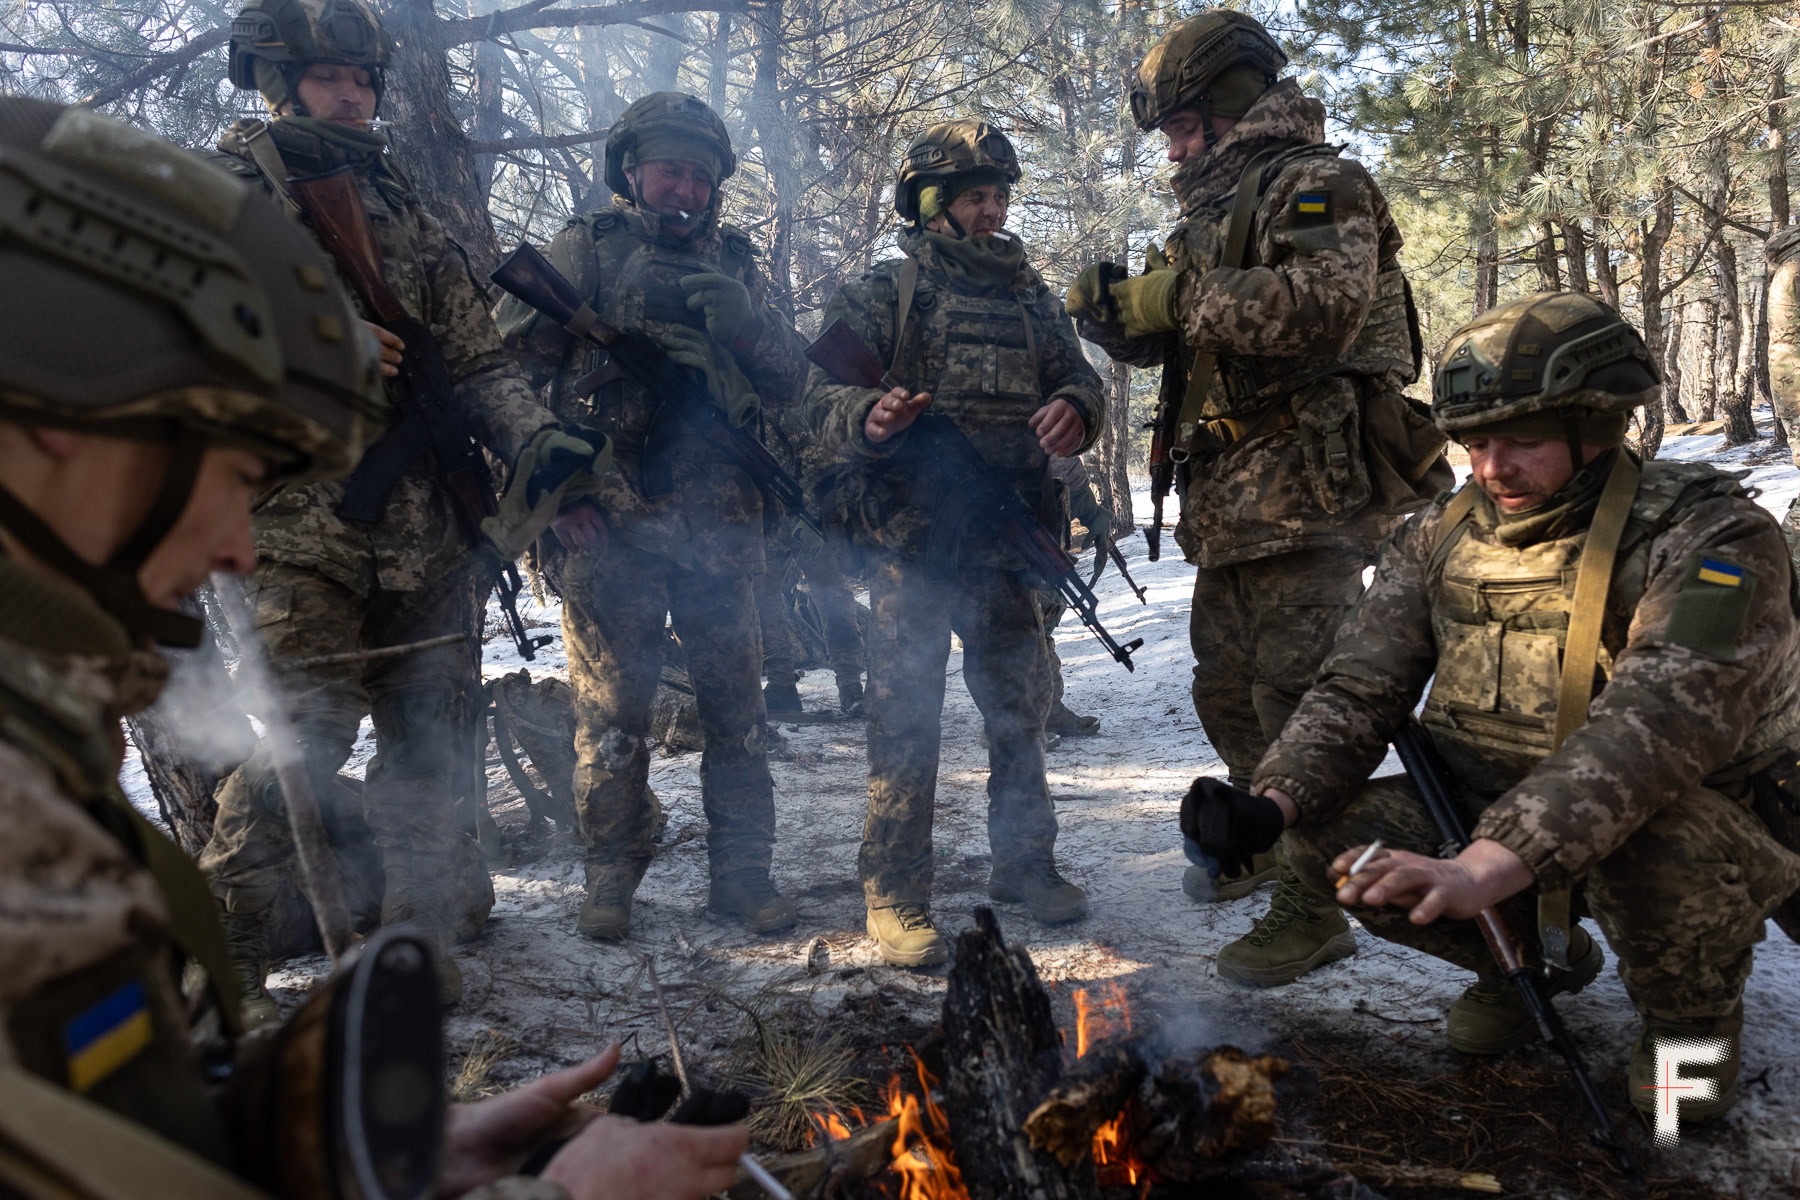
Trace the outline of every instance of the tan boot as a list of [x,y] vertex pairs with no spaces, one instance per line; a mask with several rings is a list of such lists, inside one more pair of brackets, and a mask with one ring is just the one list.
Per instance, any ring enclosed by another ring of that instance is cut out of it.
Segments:
[[899,905],[890,907],[868,909],[866,928],[869,936],[875,940],[881,957],[891,966],[917,967],[941,964],[948,959],[948,943],[935,927],[928,909],[921,905]]
[[1681,1093],[1667,1090],[1672,1080],[1656,1078],[1656,1044],[1660,1041],[1680,1039],[1691,1040],[1725,1039],[1728,1044],[1723,1060],[1713,1064],[1688,1063],[1678,1069],[1682,1080],[1709,1079],[1715,1083],[1716,1093],[1712,1100],[1687,1099],[1679,1102],[1678,1115],[1682,1122],[1713,1120],[1732,1109],[1738,1096],[1743,1005],[1741,997],[1733,1011],[1724,1018],[1681,1021],[1646,1020],[1644,1031],[1635,1042],[1628,1067],[1628,1089],[1633,1106],[1651,1116]]
[[1297,880],[1283,868],[1278,879],[1269,912],[1246,935],[1221,949],[1215,962],[1220,977],[1264,988],[1290,982],[1320,966],[1356,953],[1355,936],[1341,910],[1331,901],[1318,901],[1301,891]]
[[1086,891],[1062,877],[1052,862],[1043,862],[994,871],[990,876],[989,897],[997,901],[1027,904],[1034,918],[1045,924],[1060,924],[1088,916],[1089,908]]
[[793,927],[797,920],[797,912],[792,902],[780,894],[774,886],[766,870],[750,867],[710,881],[708,908],[718,914],[739,921],[747,931],[757,934],[770,934]]
[[1247,870],[1234,875],[1222,875],[1215,882],[1204,867],[1193,865],[1185,870],[1182,882],[1183,892],[1196,903],[1202,904],[1233,900],[1249,895],[1264,883],[1275,880],[1279,873],[1278,850],[1271,849],[1255,856]]
[[[1450,1008],[1446,1025],[1449,1048],[1467,1054],[1496,1055],[1541,1039],[1541,1030],[1510,978],[1498,975],[1481,979],[1466,989]],[[1577,926],[1572,934],[1570,944],[1570,970],[1554,972],[1547,987],[1551,995],[1579,992],[1597,977],[1605,961],[1604,952],[1585,930]]]
[[629,935],[632,899],[642,875],[641,869],[630,864],[590,862],[585,867],[587,890],[578,918],[577,932],[590,939],[620,941]]

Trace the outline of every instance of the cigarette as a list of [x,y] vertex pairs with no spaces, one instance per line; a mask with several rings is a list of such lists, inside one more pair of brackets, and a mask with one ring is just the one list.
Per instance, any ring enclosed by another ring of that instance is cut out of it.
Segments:
[[680,219],[684,223],[692,219],[692,214],[686,210],[678,209],[676,211]]
[[792,1194],[755,1159],[745,1152],[738,1157],[738,1165],[774,1200],[794,1200]]
[[1336,881],[1335,888],[1341,889],[1359,872],[1366,866],[1383,846],[1382,838],[1376,838],[1355,861],[1347,874],[1341,877]]

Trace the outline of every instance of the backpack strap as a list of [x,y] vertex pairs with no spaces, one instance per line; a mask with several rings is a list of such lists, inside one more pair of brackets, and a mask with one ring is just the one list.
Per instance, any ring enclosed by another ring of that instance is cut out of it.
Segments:
[[905,378],[901,371],[904,355],[905,337],[916,292],[920,270],[918,258],[908,254],[901,269],[897,285],[898,291],[893,350],[888,370],[888,378],[893,379]]
[[288,171],[270,134],[268,123],[257,120],[241,137],[241,144],[291,217],[300,217],[303,211],[287,187]]

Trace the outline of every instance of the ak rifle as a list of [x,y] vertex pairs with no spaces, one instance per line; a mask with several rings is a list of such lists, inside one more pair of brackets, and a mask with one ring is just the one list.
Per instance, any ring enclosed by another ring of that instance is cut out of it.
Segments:
[[1124,581],[1141,603],[1147,605],[1146,593],[1147,589],[1137,584],[1131,575],[1125,560],[1115,541],[1109,536],[1105,539],[1107,551]]
[[[363,456],[347,481],[338,514],[349,520],[372,524],[382,518],[393,486],[421,454],[431,454],[436,476],[449,498],[461,531],[492,576],[501,607],[522,657],[529,661],[552,637],[528,635],[516,607],[523,585],[515,563],[503,559],[481,528],[482,521],[497,514],[493,479],[484,456],[455,401],[453,378],[441,348],[426,323],[410,313],[385,280],[381,250],[350,167],[321,174],[287,179],[285,188],[307,217],[316,236],[356,292],[373,322],[398,337],[404,345],[399,371],[403,394],[394,422]],[[527,484],[528,503],[559,486],[591,461],[564,451],[538,467]]]
[[[1097,614],[1097,598],[1076,565],[1018,492],[996,481],[996,472],[952,419],[936,412],[920,413],[906,431],[908,458],[936,475],[945,500],[934,521],[927,558],[954,571],[955,552],[963,531],[973,519],[984,522],[1024,559],[1028,569],[1045,585],[1057,591],[1116,661],[1134,671],[1131,654],[1144,644],[1141,637],[1121,646],[1104,627]],[[806,351],[808,359],[844,383],[883,390],[907,386],[888,375],[858,335],[840,317]]]
[[[1620,1170],[1641,1188],[1643,1181],[1591,1079],[1579,1047],[1551,1000],[1547,979],[1530,945],[1520,936],[1512,919],[1501,907],[1485,908],[1474,917],[1493,957],[1509,977],[1538,1026],[1546,1043],[1561,1054],[1596,1124],[1588,1137],[1593,1144],[1611,1154]],[[1409,716],[1393,735],[1391,742],[1442,837],[1438,856],[1450,860],[1470,845],[1471,838],[1460,803],[1452,791],[1452,777],[1425,729]]]
[[804,490],[755,435],[733,424],[713,401],[703,375],[671,360],[655,341],[642,332],[618,329],[601,321],[579,292],[532,244],[525,243],[508,256],[490,277],[499,288],[607,354],[600,367],[576,381],[576,391],[586,397],[612,378],[629,377],[663,403],[646,444],[644,475],[647,493],[663,496],[673,489],[672,464],[668,461],[669,433],[662,413],[670,411],[708,441],[730,453],[762,493],[823,538],[823,526],[806,505]]

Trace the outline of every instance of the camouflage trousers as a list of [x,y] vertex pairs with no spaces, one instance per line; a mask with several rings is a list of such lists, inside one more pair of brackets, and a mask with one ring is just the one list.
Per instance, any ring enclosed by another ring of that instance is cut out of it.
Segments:
[[1343,620],[1360,595],[1367,556],[1357,551],[1320,548],[1197,571],[1190,613],[1190,640],[1195,659],[1192,684],[1193,705],[1208,739],[1223,760],[1232,781],[1247,787],[1260,759],[1311,684]]
[[831,668],[839,678],[860,676],[864,666],[864,649],[853,590],[842,566],[845,549],[842,532],[828,526],[826,545],[803,560],[773,541],[767,546],[769,570],[756,580],[756,599],[763,639],[763,670],[770,682],[787,683],[796,679],[805,652],[792,625],[787,585],[801,578],[818,614]]
[[[1683,1022],[1725,1017],[1738,1003],[1768,916],[1800,885],[1800,857],[1774,842],[1765,826],[1742,804],[1712,790],[1700,789],[1655,815],[1590,872],[1575,892],[1603,931],[1618,960],[1618,972],[1639,1014],[1649,1020]],[[1403,777],[1372,780],[1337,817],[1295,825],[1283,837],[1286,854],[1304,889],[1328,904],[1333,893],[1327,867],[1337,855],[1380,834],[1389,847],[1431,855],[1441,840],[1413,785]],[[1402,907],[1352,910],[1370,933],[1423,951],[1486,977],[1497,977],[1498,971],[1474,922],[1443,919],[1423,927],[1413,925]]]
[[[360,815],[380,855],[386,878],[383,921],[444,918],[446,927],[465,923],[449,910],[493,903],[486,879],[462,878],[474,863],[454,813],[452,783],[458,715],[476,668],[470,646],[460,644],[363,663],[293,669],[282,665],[293,659],[404,643],[471,629],[479,569],[465,557],[449,565],[433,588],[414,592],[355,592],[306,567],[277,561],[262,561],[251,575],[246,591],[324,815],[333,833],[357,822],[333,810],[356,795],[338,783],[336,774],[351,752],[364,714],[372,717],[377,749],[366,770]],[[218,812],[212,837],[199,863],[230,912],[252,915],[267,912],[280,888],[292,886],[294,867],[290,833],[266,740],[218,789]]]
[[[1790,452],[1796,465],[1800,467],[1800,341],[1772,336],[1769,345],[1769,359],[1771,394],[1775,412],[1788,433],[1790,441]],[[1795,337],[1800,339],[1800,330],[1794,330]]]
[[964,680],[989,733],[988,832],[995,871],[1051,860],[1058,827],[1046,783],[1041,733],[1049,708],[1050,687],[1037,592],[1017,574],[988,568],[965,568],[954,582],[928,580],[922,564],[888,560],[875,563],[870,578],[872,621],[868,647],[868,812],[857,864],[870,908],[929,903],[933,876],[932,834],[951,631],[964,642]]
[[799,679],[797,642],[789,613],[787,594],[787,579],[796,571],[791,556],[772,542],[765,548],[767,569],[753,579],[753,590],[759,623],[762,651],[761,671],[771,683],[778,685],[792,684]]
[[579,837],[591,863],[627,865],[641,873],[651,859],[654,816],[646,789],[649,761],[647,737],[661,669],[665,618],[671,618],[686,659],[704,739],[700,771],[710,864],[715,878],[750,868],[768,871],[774,839],[773,788],[764,750],[765,709],[760,687],[761,647],[756,604],[750,575],[704,575],[683,569],[664,557],[630,547],[616,536],[600,549],[570,554],[564,569],[563,633],[575,699],[577,761],[574,782]]

